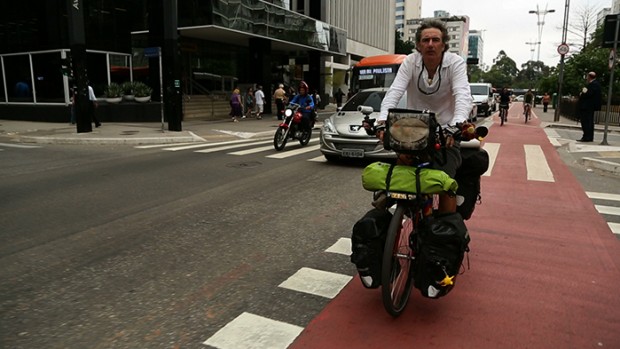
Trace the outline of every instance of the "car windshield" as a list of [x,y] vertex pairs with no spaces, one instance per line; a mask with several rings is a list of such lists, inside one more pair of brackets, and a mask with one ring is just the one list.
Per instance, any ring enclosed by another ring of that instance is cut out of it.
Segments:
[[374,112],[379,112],[381,107],[382,100],[386,92],[378,91],[363,91],[356,94],[348,100],[346,104],[343,106],[342,111],[357,111],[358,106],[368,106],[373,108]]

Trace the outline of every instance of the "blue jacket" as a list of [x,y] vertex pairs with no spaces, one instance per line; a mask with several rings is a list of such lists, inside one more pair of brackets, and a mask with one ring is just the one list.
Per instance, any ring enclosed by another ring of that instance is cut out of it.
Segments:
[[[299,104],[301,109],[302,113],[311,113],[314,108],[314,103],[313,99],[310,95],[306,94],[305,96],[298,94],[289,102],[292,104]],[[311,106],[309,110],[306,109],[307,106]]]

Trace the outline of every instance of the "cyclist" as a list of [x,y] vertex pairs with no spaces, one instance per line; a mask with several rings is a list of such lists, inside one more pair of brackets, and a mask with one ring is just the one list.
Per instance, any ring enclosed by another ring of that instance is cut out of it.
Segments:
[[531,90],[532,89],[529,89],[524,96],[524,101],[523,108],[524,106],[523,112],[526,117],[526,121],[530,119],[531,119],[531,109],[533,105],[534,99],[534,95]]
[[289,102],[292,104],[299,104],[302,112],[302,129],[307,131],[311,130],[313,123],[313,118],[312,113],[315,105],[312,96],[308,94],[308,87],[307,82],[301,81],[298,88],[298,94]]
[[[460,142],[456,140],[450,135],[456,131],[456,124],[467,122],[469,114],[472,108],[470,91],[466,69],[466,63],[461,57],[448,51],[449,35],[446,26],[442,21],[432,19],[423,22],[416,33],[416,51],[408,55],[399,69],[394,81],[382,101],[379,123],[383,122],[387,119],[388,109],[396,107],[403,94],[407,91],[407,109],[429,110],[434,112],[441,127],[447,131],[446,144],[446,161],[433,161],[433,168],[444,170],[450,177],[455,178],[457,168],[461,165]],[[456,197],[448,194],[440,194],[439,211],[446,212],[454,212],[456,208]],[[400,163],[407,163],[407,155],[401,155],[399,159]],[[383,139],[383,132],[377,132],[379,138]]]
[[[509,107],[511,100],[511,94],[505,86],[500,93],[499,98],[500,118],[502,117],[504,118],[503,122],[507,122],[507,115]],[[504,113],[503,115],[501,114]]]

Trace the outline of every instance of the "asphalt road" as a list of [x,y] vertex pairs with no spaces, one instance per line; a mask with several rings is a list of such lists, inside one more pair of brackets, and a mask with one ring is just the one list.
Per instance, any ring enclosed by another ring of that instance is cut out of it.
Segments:
[[360,185],[361,166],[304,161],[319,154],[315,152],[287,159],[271,159],[262,154],[239,157],[219,152],[205,154],[188,151],[177,152],[119,146],[62,146],[46,145],[39,148],[9,148],[2,153],[0,221],[3,225],[0,241],[0,346],[8,348],[162,348],[166,347],[205,348],[201,343],[241,312],[261,309],[260,313],[303,327],[327,302],[326,298],[298,293],[276,287],[304,265],[351,275],[355,272],[346,256],[322,253],[338,237],[349,234],[351,225],[369,206],[359,204],[371,201]]

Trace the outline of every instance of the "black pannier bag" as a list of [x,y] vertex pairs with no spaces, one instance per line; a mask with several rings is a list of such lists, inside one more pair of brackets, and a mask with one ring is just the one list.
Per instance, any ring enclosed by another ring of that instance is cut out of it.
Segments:
[[355,223],[352,230],[352,247],[351,262],[355,264],[363,284],[367,288],[378,288],[381,284],[381,276],[382,258],[387,231],[392,215],[388,210],[371,209],[362,218]]
[[487,170],[489,166],[489,157],[487,152],[483,149],[477,149],[461,148],[462,163],[457,172],[455,178],[458,184],[457,195],[457,210],[465,220],[471,218],[476,204],[481,200],[480,191],[480,178]]
[[465,252],[469,251],[468,246],[470,239],[467,229],[462,218],[459,213],[445,213],[427,217],[421,222],[415,235],[416,252],[414,270],[414,284],[424,297],[433,298],[438,298],[447,294],[453,287],[461,267]]

